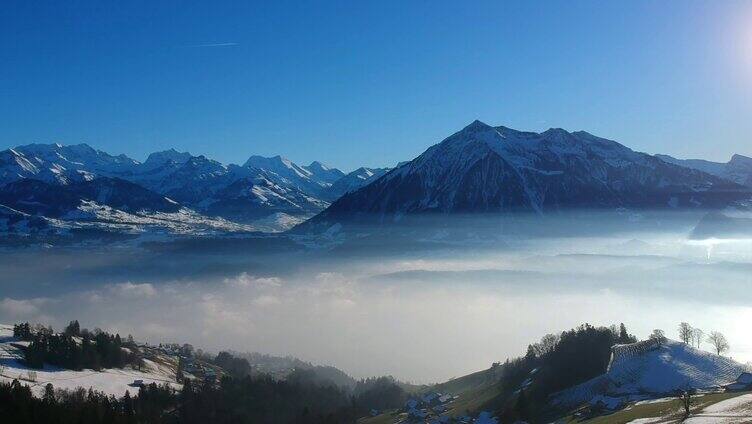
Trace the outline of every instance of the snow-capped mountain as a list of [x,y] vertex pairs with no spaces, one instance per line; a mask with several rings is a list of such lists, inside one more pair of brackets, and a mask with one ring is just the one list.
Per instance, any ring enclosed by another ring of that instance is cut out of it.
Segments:
[[339,169],[330,167],[318,161],[314,161],[309,165],[303,168],[310,172],[313,178],[325,184],[332,184],[338,181],[346,175],[341,171]]
[[679,159],[666,155],[657,155],[655,156],[666,162],[685,167],[699,170],[737,183],[745,186],[752,187],[752,158],[737,154],[734,154],[730,161],[725,163],[715,162],[698,159]]
[[568,208],[616,208],[713,207],[750,196],[749,190],[739,185],[701,171],[670,164],[650,155],[633,151],[621,144],[580,131],[571,133],[561,129],[553,129],[540,133],[518,131],[504,127],[493,127],[479,121],[475,121],[411,161],[391,171],[362,188],[343,196],[315,218],[314,222],[332,222],[372,215],[381,220],[400,217],[405,214],[422,213],[495,212],[524,211],[540,213]]
[[174,149],[151,153],[143,164],[143,169],[153,169],[170,164],[179,165],[188,162],[193,156],[187,152],[179,152]]
[[354,191],[374,181],[388,172],[391,168],[370,168],[362,167],[342,177],[333,183],[326,191],[328,193],[327,197],[334,199],[336,199],[347,193]]
[[206,199],[241,177],[228,167],[214,160],[209,159],[204,156],[194,156],[188,155],[177,160],[173,157],[162,157],[162,161],[158,162],[150,155],[143,167],[139,167],[134,174],[126,178],[145,187],[169,197],[181,203],[192,206],[199,205]]
[[66,184],[70,182],[92,179],[96,176],[105,176],[112,177],[130,173],[138,166],[138,162],[123,155],[113,156],[101,151],[96,150],[85,144],[66,146],[58,144],[29,144],[0,152],[0,186],[15,181],[26,178],[32,178],[53,183]]
[[[316,161],[307,166],[301,166],[281,157],[265,158],[258,156],[251,157],[244,166],[226,165],[203,156],[196,156],[172,149],[153,153],[142,163],[123,155],[115,156],[92,148],[85,144],[66,146],[55,144],[31,144],[0,152],[0,187],[4,187],[6,194],[14,190],[22,190],[6,197],[8,207],[14,209],[20,199],[31,196],[35,189],[39,197],[55,194],[40,205],[37,214],[52,213],[51,207],[66,211],[77,206],[81,200],[90,201],[90,196],[80,192],[85,188],[113,179],[134,184],[158,196],[153,205],[144,205],[146,210],[163,211],[160,199],[167,198],[198,213],[234,219],[244,223],[266,217],[274,217],[273,222],[297,222],[322,210],[335,198],[327,191],[332,184],[345,176],[342,172]],[[49,184],[63,187],[59,191]],[[94,181],[98,183],[86,185],[82,183]]]
[[239,179],[203,201],[201,210],[212,216],[219,216],[239,222],[248,222],[260,219],[276,213],[284,213],[288,215],[309,217],[324,209],[328,203],[305,193],[293,186],[285,186],[277,184],[261,170],[256,175]]
[[[226,165],[211,159],[172,149],[153,153],[142,163],[122,155],[114,156],[86,145],[32,144],[0,152],[0,205],[4,206],[4,222],[24,223],[30,217],[56,219],[142,222],[146,214],[177,214],[169,219],[203,222],[226,220],[244,231],[263,221],[264,229],[277,222],[292,225],[320,212],[314,221],[327,223],[359,218],[368,215],[384,221],[407,214],[524,211],[542,213],[571,208],[713,208],[752,198],[748,185],[752,159],[737,155],[727,164],[696,161],[687,162],[635,152],[618,143],[586,133],[553,129],[540,133],[526,132],[474,122],[409,162],[403,162],[393,169],[360,168],[346,175],[317,161],[304,167],[282,157],[251,156],[243,165]],[[210,228],[231,228],[223,222]]]
[[313,162],[307,167],[298,165],[288,159],[278,156],[268,158],[259,156],[251,156],[242,167],[251,170],[255,169],[265,171],[265,177],[269,179],[279,186],[292,187],[311,196],[326,200],[330,200],[327,195],[326,190],[334,182],[343,177],[344,173],[336,169],[329,168],[319,162]]

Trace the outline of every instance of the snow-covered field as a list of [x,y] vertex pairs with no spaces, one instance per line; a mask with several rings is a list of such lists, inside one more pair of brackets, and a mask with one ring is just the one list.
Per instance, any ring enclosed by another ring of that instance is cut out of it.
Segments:
[[675,341],[669,341],[656,349],[634,356],[622,359],[612,364],[608,372],[584,383],[558,393],[554,398],[558,403],[570,405],[598,401],[614,407],[627,402],[647,398],[653,398],[673,393],[677,390],[690,388],[694,389],[715,390],[726,384],[733,382],[742,372],[747,371],[747,367],[730,359],[697,349]]
[[752,422],[752,394],[746,394],[726,400],[710,405],[703,409],[700,413],[685,420],[684,423],[691,424],[731,423]]
[[[18,339],[13,338],[12,325],[0,325],[0,381],[8,383],[15,379],[31,387],[33,392],[37,395],[43,394],[46,384],[51,383],[55,389],[67,389],[72,390],[80,387],[89,388],[119,397],[129,391],[133,394],[138,392],[139,388],[133,384],[134,380],[143,380],[144,384],[156,383],[161,384],[168,383],[177,389],[181,386],[174,379],[174,369],[146,360],[146,371],[139,371],[128,368],[97,371],[92,370],[72,371],[45,365],[44,369],[30,369],[21,362],[21,352],[11,344],[16,343]],[[29,370],[36,373],[36,381],[30,381]]]
[[176,212],[171,213],[161,212],[149,212],[129,213],[90,201],[82,201],[78,209],[69,213],[63,220],[54,220],[60,227],[81,228],[92,228],[136,234],[151,230],[160,230],[168,233],[177,234],[203,235],[207,234],[257,231],[254,226],[238,224],[219,218],[210,218],[197,213],[191,209],[183,208]]

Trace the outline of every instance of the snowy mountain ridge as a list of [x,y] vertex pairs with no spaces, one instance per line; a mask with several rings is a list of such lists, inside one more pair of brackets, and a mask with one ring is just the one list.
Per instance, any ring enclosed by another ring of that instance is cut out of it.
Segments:
[[[90,215],[75,212],[86,201],[130,214],[142,211],[172,213],[183,208],[208,220],[222,220],[243,226],[278,223],[289,226],[317,215],[313,221],[333,224],[366,216],[375,216],[379,222],[388,222],[410,214],[493,213],[519,211],[541,214],[572,208],[599,209],[642,208],[716,208],[752,198],[751,189],[737,183],[751,160],[737,154],[729,164],[736,173],[721,173],[719,166],[693,166],[671,163],[665,158],[636,152],[616,142],[582,131],[570,132],[556,127],[540,133],[521,131],[475,121],[410,161],[401,163],[395,168],[360,168],[348,174],[317,161],[301,166],[283,157],[252,156],[241,165],[224,164],[201,155],[197,156],[172,149],[151,153],[143,163],[122,155],[114,156],[85,145],[33,144],[0,151],[0,193],[7,211],[6,228],[18,228],[31,217],[57,220]],[[138,209],[126,203],[114,204],[106,190],[142,200]]]
[[[155,203],[141,205],[147,210],[172,213],[180,208],[190,208],[192,216],[205,215],[205,222],[227,219],[237,222],[234,226],[220,225],[214,227],[272,230],[284,230],[324,209],[328,205],[331,194],[326,191],[333,183],[344,176],[342,172],[316,161],[307,166],[300,166],[280,156],[269,158],[254,156],[247,161],[246,166],[226,165],[203,156],[196,156],[173,149],[153,153],[142,163],[124,155],[114,156],[83,144],[65,146],[58,144],[29,144],[0,152],[0,204],[15,212],[8,212],[4,230],[24,231],[27,227],[19,224],[27,220],[17,213],[53,219],[48,221],[34,219],[34,223],[49,227],[49,223],[58,223],[59,219],[97,219],[103,216],[80,212],[81,204],[93,201],[104,207],[114,208],[122,213],[110,213],[108,218],[123,217],[135,210],[114,205],[86,191],[105,181],[122,191],[128,184],[131,191],[141,188],[140,194]],[[163,210],[165,200],[175,209],[170,211]],[[128,218],[123,224],[141,221]],[[66,225],[80,226],[69,221]]]
[[655,156],[668,163],[695,169],[732,181],[745,186],[752,187],[752,158],[737,154],[734,154],[729,162],[723,163],[697,159],[679,159],[666,155],[657,155]]
[[594,136],[583,131],[571,133],[561,129],[552,129],[539,133],[517,131],[504,127],[493,127],[479,121],[475,121],[465,128],[426,150],[423,154],[358,190],[346,194],[315,218],[316,222],[333,222],[355,216],[373,215],[382,222],[408,214],[427,213],[503,212],[522,211],[541,213],[568,208],[618,208],[623,207],[646,208],[715,207],[729,201],[748,198],[750,191],[735,183],[694,169],[673,165],[647,154],[636,152],[614,141]]

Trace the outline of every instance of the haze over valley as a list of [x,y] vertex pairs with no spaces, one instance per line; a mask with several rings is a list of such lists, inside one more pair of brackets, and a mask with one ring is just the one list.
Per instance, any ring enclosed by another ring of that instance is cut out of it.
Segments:
[[651,1],[301,2],[10,2],[0,12],[0,116],[4,117],[0,140],[0,422],[31,424],[559,424],[752,423],[752,149],[752,31],[752,3],[733,0],[709,2]]

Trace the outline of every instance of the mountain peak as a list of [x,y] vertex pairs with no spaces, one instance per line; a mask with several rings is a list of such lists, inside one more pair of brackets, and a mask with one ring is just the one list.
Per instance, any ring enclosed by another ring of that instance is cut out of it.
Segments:
[[476,119],[461,130],[460,132],[464,132],[469,130],[472,131],[479,131],[488,129],[492,129],[494,128],[485,123],[481,121]]
[[271,166],[283,166],[289,168],[292,163],[291,161],[280,155],[268,157],[257,155],[252,155],[248,159],[243,166],[245,167],[264,168]]
[[580,208],[613,209],[623,207],[672,208],[681,194],[701,186],[708,196],[695,195],[693,206],[714,207],[747,197],[748,193],[727,190],[727,182],[705,173],[697,173],[686,168],[661,166],[657,159],[643,153],[636,152],[614,141],[582,133],[574,134],[560,128],[552,128],[542,133],[526,132],[490,126],[478,120],[428,149],[413,160],[375,181],[347,194],[335,202],[313,222],[330,222],[368,215],[382,221],[408,214],[436,213],[543,212]]
[[172,148],[171,149],[163,151],[151,153],[146,159],[145,164],[156,165],[160,165],[169,162],[182,163],[186,163],[193,156],[187,152],[179,152]]
[[331,170],[331,168],[321,162],[317,161],[312,161],[308,166],[308,168],[311,168],[322,171],[327,171]]
[[542,133],[542,135],[549,137],[560,137],[558,138],[566,137],[571,135],[569,132],[562,128],[549,128],[549,129]]
[[729,162],[729,164],[735,164],[752,165],[752,158],[742,155],[738,154],[734,154]]

